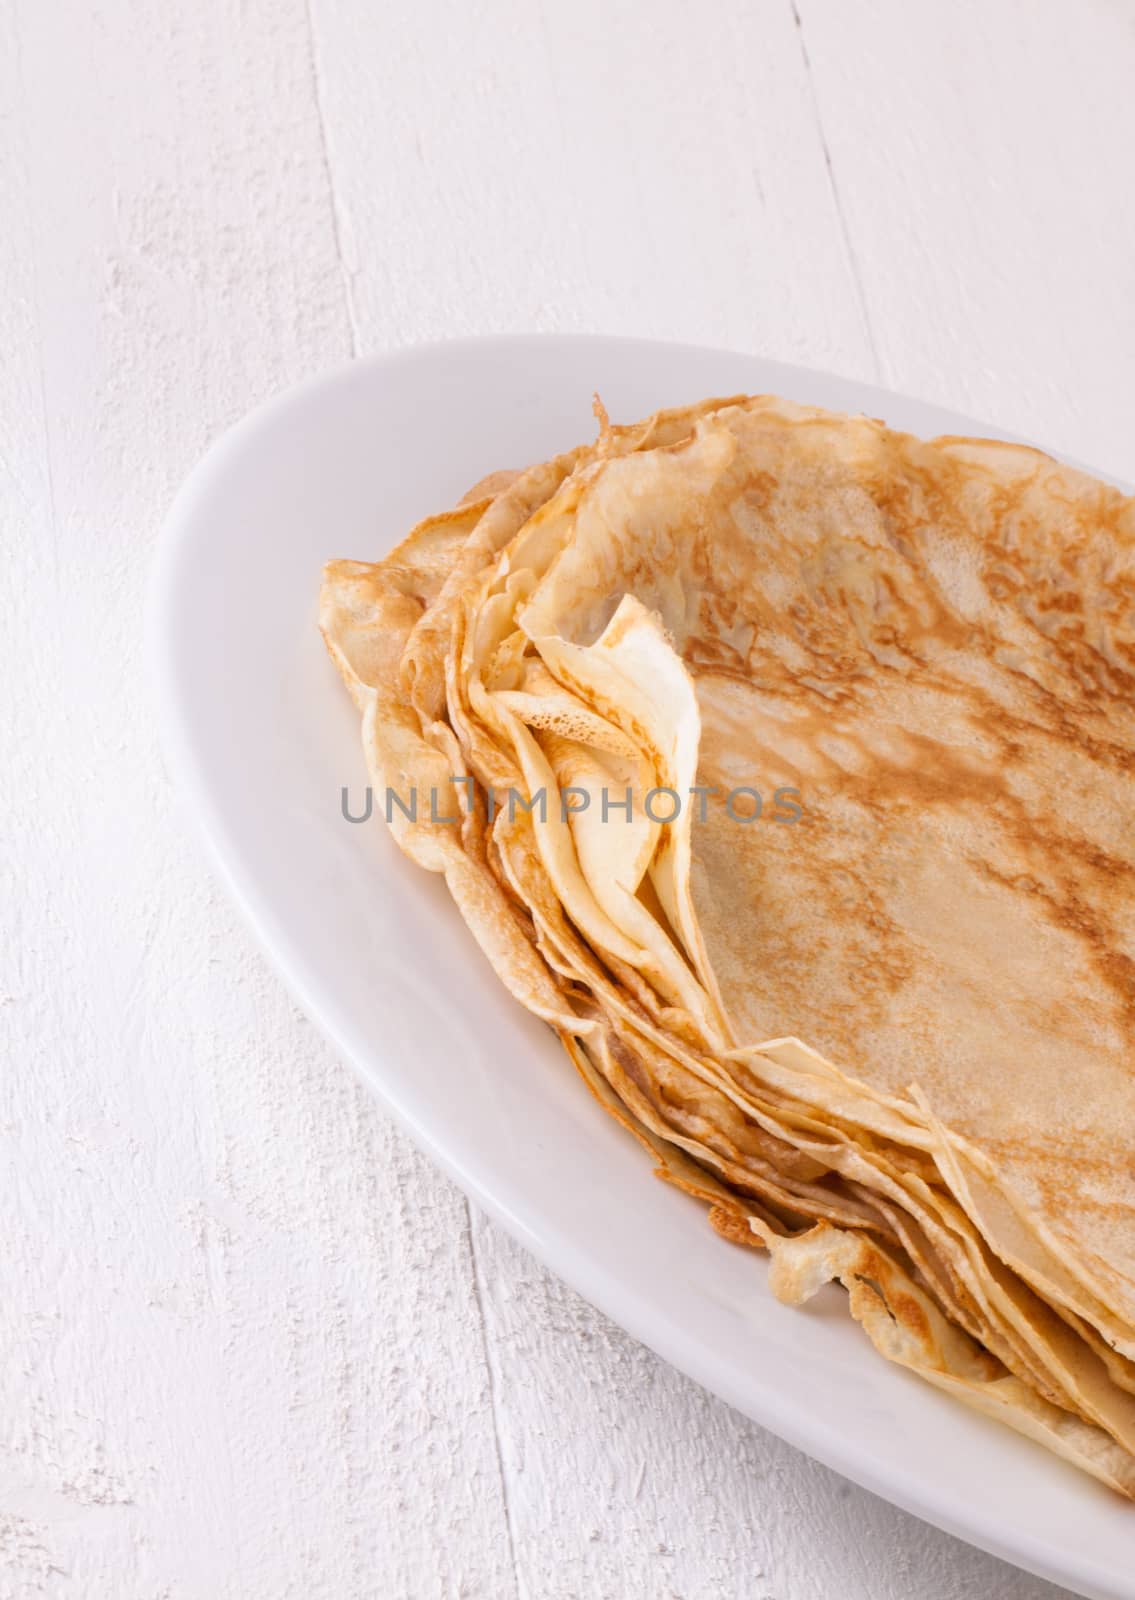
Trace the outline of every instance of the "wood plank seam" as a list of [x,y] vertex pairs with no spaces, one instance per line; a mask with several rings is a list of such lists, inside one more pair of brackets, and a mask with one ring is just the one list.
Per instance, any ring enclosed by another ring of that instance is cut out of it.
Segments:
[[497,1364],[484,1304],[482,1274],[483,1269],[477,1245],[470,1200],[465,1198],[466,1238],[471,1258],[473,1283],[489,1390],[490,1408],[497,1466],[499,1475],[509,1558],[512,1569],[514,1594],[519,1597],[521,1593],[521,1581],[514,1534],[510,1480],[505,1461],[499,1412]]
[[885,376],[868,306],[862,273],[842,200],[824,124],[818,88],[809,53],[801,14],[797,0],[789,0],[804,67],[817,133],[821,145],[830,190],[853,284],[856,301],[870,350],[875,380],[881,382]]
[[342,278],[344,300],[350,332],[351,359],[358,359],[361,347],[353,290],[353,280],[344,249],[344,234],[343,207],[330,154],[324,98],[324,87],[319,62],[319,49],[311,1],[304,0],[309,65],[322,161],[331,203],[333,242]]

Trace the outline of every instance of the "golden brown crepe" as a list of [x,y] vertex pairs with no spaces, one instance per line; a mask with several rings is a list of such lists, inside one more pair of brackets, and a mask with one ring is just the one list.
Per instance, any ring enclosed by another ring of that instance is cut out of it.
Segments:
[[1028,448],[954,438],[923,442],[873,423],[759,397],[707,402],[621,429],[602,421],[597,442],[518,474],[493,474],[454,511],[426,520],[382,563],[332,562],[325,571],[321,626],[363,717],[364,748],[376,786],[423,799],[414,819],[395,806],[390,821],[402,848],[445,881],[487,956],[514,995],[556,1029],[592,1090],[654,1153],[661,1174],[708,1202],[718,1230],[771,1251],[773,1290],[794,1303],[838,1277],[858,1319],[882,1353],[1015,1426],[1126,1493],[1135,1493],[1135,842],[1135,503]]

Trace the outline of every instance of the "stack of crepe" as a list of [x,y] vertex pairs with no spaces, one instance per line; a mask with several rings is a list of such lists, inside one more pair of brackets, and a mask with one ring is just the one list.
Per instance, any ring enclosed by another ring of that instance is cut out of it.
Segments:
[[519,1001],[550,1024],[594,1094],[650,1151],[659,1174],[706,1202],[722,1235],[769,1251],[774,1293],[795,1305],[838,1278],[854,1316],[881,1353],[1135,1497],[1135,500],[1028,447],[952,437],[923,442],[873,420],[742,396],[612,427],[599,405],[597,441],[519,473],[496,473],[377,563],[331,562],[321,592],[323,635],[360,712],[371,780],[402,850],[444,881],[493,968]]

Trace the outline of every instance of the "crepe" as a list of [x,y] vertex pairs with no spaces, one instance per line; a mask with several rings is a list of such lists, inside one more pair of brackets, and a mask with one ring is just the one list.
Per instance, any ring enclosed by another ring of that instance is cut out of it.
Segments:
[[770,1250],[774,1291],[798,1302],[829,1276],[846,1283],[852,1312],[881,1351],[1129,1493],[1135,1492],[1135,843],[1135,504],[1117,491],[1028,448],[952,438],[923,442],[875,423],[760,397],[713,401],[600,433],[593,445],[483,485],[455,511],[426,520],[382,563],[332,562],[325,571],[321,623],[362,715],[368,766],[381,792],[440,796],[426,817],[387,807],[398,842],[423,866],[441,873],[494,968],[522,1002],[554,1027],[594,1092],[657,1156],[661,1173],[709,1203],[718,1230]]

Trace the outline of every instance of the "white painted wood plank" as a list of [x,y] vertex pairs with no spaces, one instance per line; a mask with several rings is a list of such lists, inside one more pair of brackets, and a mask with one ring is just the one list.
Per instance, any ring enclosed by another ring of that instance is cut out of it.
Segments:
[[912,6],[901,0],[797,0],[833,165],[878,342],[885,381],[1044,441],[1084,461],[1135,479],[1135,219],[1126,178],[1135,141],[1135,13],[1130,4],[1088,0],[1071,8],[1035,0],[964,0],[948,6]]
[[534,329],[617,332],[722,343],[870,377],[874,365],[843,247],[788,0],[720,9],[714,26],[693,26],[689,8],[671,0],[652,6],[648,25],[634,0],[581,0],[569,7],[500,0],[453,6],[441,0],[375,9],[364,0],[312,0],[329,151],[361,342],[365,348],[449,334]]
[[148,704],[140,625],[150,545],[176,483],[214,433],[260,398],[347,355],[350,343],[303,4],[183,0],[151,8],[115,2],[59,12],[30,2],[2,10],[4,103],[16,135],[5,166],[0,244],[11,257],[0,312],[4,404],[3,765],[6,860],[0,1135],[6,1221],[0,1237],[0,1595],[259,1600],[286,1596],[511,1595],[512,1572],[464,1202],[405,1147],[289,1005],[187,842],[161,773]]
[[545,1600],[673,1600],[974,1600],[1058,1600],[1063,1591],[1019,1572],[909,1517],[795,1451],[674,1372],[547,1273],[493,1225],[480,1218],[475,1226],[479,1257],[490,1289],[486,1303],[505,1421],[503,1458],[523,1593]]

